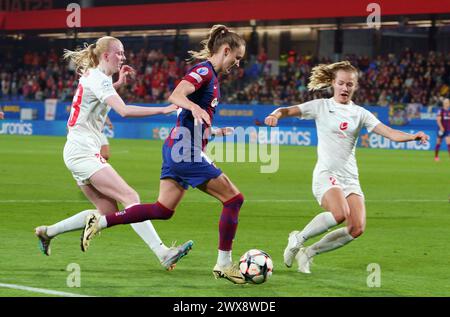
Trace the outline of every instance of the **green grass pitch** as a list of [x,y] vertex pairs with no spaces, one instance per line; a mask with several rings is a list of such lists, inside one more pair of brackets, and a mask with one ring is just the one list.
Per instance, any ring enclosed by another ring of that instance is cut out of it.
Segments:
[[[269,253],[274,261],[274,274],[266,284],[236,286],[224,280],[215,280],[211,272],[217,257],[218,227],[221,204],[198,190],[189,190],[170,221],[153,221],[164,242],[195,240],[194,248],[171,273],[164,271],[153,254],[129,226],[119,226],[105,231],[94,240],[87,254],[79,249],[79,232],[66,233],[52,241],[52,254],[49,258],[40,253],[33,232],[34,226],[53,223],[92,206],[83,196],[63,163],[62,154],[65,137],[27,137],[2,135],[0,139],[0,283],[19,285],[94,296],[174,296],[178,297],[205,296],[231,297],[372,296],[450,296],[449,238],[450,218],[450,163],[444,151],[440,163],[434,162],[432,152],[389,150],[357,149],[361,183],[367,199],[367,229],[361,237],[339,250],[317,256],[312,267],[313,274],[306,276],[284,266],[282,256],[289,232],[301,228],[320,210],[311,193],[311,177],[316,158],[316,147],[280,147],[280,168],[276,174],[260,174],[260,163],[222,163],[218,164],[244,194],[246,201],[243,206],[233,252],[235,261],[248,249],[259,248]],[[138,191],[143,201],[152,202],[157,198],[161,157],[161,142],[142,140],[111,140],[112,157],[110,162],[128,183]],[[66,282],[70,272],[65,270],[70,263],[79,264],[81,271],[81,288],[68,288]],[[368,266],[376,262],[381,268],[381,287],[367,287]],[[45,296],[41,294],[0,287],[0,296]]]

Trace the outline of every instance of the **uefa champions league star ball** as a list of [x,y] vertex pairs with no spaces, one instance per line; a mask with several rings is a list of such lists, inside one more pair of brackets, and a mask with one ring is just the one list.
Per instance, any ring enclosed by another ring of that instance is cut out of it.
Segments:
[[265,252],[261,250],[257,249],[251,249],[241,256],[239,263],[240,272],[241,272],[247,281],[256,284],[260,284],[265,282],[272,275],[273,269],[273,263],[271,257]]

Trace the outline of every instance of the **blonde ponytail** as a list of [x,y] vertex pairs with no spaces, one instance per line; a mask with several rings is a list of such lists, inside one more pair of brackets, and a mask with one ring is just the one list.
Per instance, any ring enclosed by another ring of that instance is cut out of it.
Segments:
[[309,77],[308,90],[313,91],[331,87],[333,79],[335,78],[337,71],[342,70],[358,74],[357,70],[350,62],[346,61],[341,61],[343,62],[339,62],[331,64],[320,64],[312,68],[310,79]]

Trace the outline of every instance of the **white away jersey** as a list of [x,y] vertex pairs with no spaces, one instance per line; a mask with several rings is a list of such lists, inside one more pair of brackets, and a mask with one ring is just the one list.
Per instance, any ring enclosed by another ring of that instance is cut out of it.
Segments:
[[87,148],[98,151],[101,147],[102,131],[110,108],[105,102],[106,97],[117,94],[112,83],[112,77],[106,75],[97,68],[91,68],[80,78],[78,87],[73,99],[70,115],[67,126],[69,130],[67,140],[82,148]]
[[326,169],[338,176],[357,178],[358,172],[355,155],[355,149],[360,131],[365,126],[370,133],[380,122],[374,115],[367,110],[359,106],[352,103],[346,105],[337,103],[333,97],[329,99],[317,99],[298,105],[301,112],[301,119],[314,119],[316,123],[318,139],[318,148],[317,146],[318,158],[317,167],[321,169]]

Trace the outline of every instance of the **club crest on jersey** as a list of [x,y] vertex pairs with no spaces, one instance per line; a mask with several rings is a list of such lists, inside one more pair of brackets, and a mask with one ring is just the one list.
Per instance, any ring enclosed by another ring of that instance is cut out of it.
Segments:
[[199,75],[203,76],[207,75],[209,71],[207,67],[201,67],[196,70],[196,71]]
[[347,129],[348,127],[348,122],[343,122],[339,125],[341,126],[339,127],[341,131],[343,131]]
[[211,107],[215,108],[218,104],[218,99],[216,98],[214,98],[211,103]]

